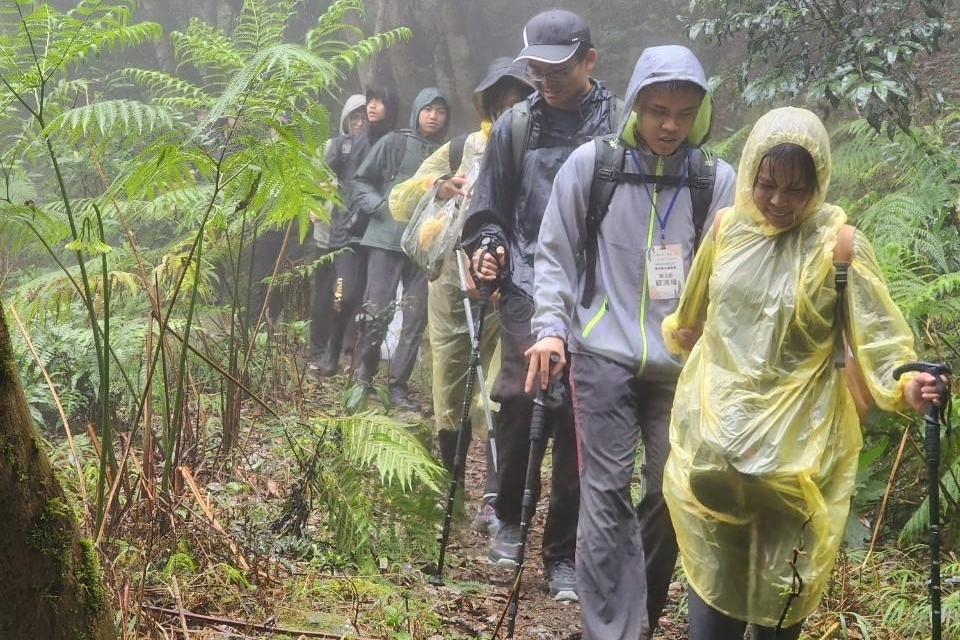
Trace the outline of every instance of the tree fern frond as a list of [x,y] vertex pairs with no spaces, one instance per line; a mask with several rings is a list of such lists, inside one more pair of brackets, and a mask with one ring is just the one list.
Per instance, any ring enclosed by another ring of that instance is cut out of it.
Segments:
[[172,32],[169,36],[179,64],[194,66],[203,76],[206,85],[205,90],[212,93],[224,84],[244,63],[245,57],[238,49],[235,42],[218,29],[196,18],[192,18],[187,30],[183,32]]
[[284,41],[283,35],[286,25],[295,15],[294,8],[301,0],[275,0],[268,2],[258,0],[250,2],[245,2],[232,37],[240,49],[248,53],[255,53],[280,44]]
[[405,490],[411,490],[415,481],[435,491],[440,491],[436,481],[441,471],[421,442],[417,438],[410,425],[385,415],[369,413],[316,420],[318,428],[335,429],[342,432],[344,451],[347,458],[362,466],[369,466],[376,469],[382,482],[387,486],[397,484]]
[[129,79],[135,84],[148,90],[161,104],[176,105],[201,105],[210,100],[209,96],[199,87],[188,81],[160,71],[128,68],[121,71],[120,75]]
[[[334,65],[339,69],[341,74],[352,69],[360,62],[369,58],[376,53],[384,50],[400,42],[409,41],[412,37],[412,31],[404,27],[400,27],[387,32],[380,33],[363,39],[347,48],[341,50],[333,55],[331,59]],[[329,54],[328,47],[319,47],[322,53]]]
[[33,246],[39,251],[44,250],[39,241],[38,236],[42,238],[49,244],[55,246],[70,237],[70,228],[65,217],[51,212],[48,206],[29,207],[21,204],[0,204],[0,229],[2,229],[5,243],[13,241],[21,250],[29,246]]
[[100,138],[116,135],[129,135],[144,136],[159,129],[168,130],[173,127],[175,114],[169,107],[161,105],[148,105],[135,101],[123,99],[96,102],[69,110],[52,120],[44,130],[45,134],[62,135],[67,142],[73,144],[81,139],[93,136]]

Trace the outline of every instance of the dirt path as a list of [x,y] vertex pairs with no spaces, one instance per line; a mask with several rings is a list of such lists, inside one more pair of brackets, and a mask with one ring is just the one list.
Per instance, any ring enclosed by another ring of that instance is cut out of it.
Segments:
[[[487,538],[472,532],[468,524],[457,526],[452,532],[445,575],[446,586],[437,588],[438,613],[446,619],[451,632],[486,638],[490,638],[507,603],[513,570],[492,565],[486,559]],[[571,640],[580,638],[579,606],[575,603],[557,603],[548,596],[542,571],[541,536],[546,503],[542,500],[538,505],[526,547],[524,572],[522,578],[521,594],[514,635],[519,638]],[[484,466],[482,441],[474,440],[468,454],[466,475],[468,513],[471,519],[482,494]],[[654,637],[659,640],[680,640],[686,637],[685,623],[676,611],[680,584],[673,584],[667,612],[660,624],[661,628]],[[498,637],[504,638],[505,624]]]

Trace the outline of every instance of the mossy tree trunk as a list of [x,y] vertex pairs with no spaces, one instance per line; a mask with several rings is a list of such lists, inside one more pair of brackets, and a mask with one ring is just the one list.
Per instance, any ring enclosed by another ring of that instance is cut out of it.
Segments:
[[75,513],[51,468],[49,460],[34,426],[18,376],[4,311],[0,304],[0,524],[0,639],[84,640],[114,640],[116,636],[109,600],[98,567],[95,551],[90,541],[81,537]]

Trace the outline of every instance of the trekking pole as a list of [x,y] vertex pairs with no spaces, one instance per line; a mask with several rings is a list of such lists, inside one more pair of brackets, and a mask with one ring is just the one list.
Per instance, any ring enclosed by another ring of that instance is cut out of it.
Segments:
[[[480,350],[483,327],[490,296],[496,288],[496,283],[484,283],[477,281],[479,296],[476,329],[473,333],[473,338],[466,383],[464,400],[462,405],[460,425],[458,431],[443,526],[441,531],[436,574],[430,578],[430,583],[437,586],[443,586],[443,573],[446,549],[450,534],[457,487],[464,470],[464,450],[467,443],[465,434],[469,430],[471,401],[480,360]],[[495,253],[498,240],[493,236],[483,236],[480,247],[484,253],[488,252]]]
[[[476,368],[476,381],[479,388],[478,391],[484,416],[485,424],[487,428],[487,436],[491,452],[494,473],[497,472],[498,460],[493,421],[489,395],[486,385],[482,364],[478,360]],[[461,289],[465,295],[463,301],[468,330],[472,338],[479,335],[475,328],[470,297],[467,294],[467,284],[463,266],[457,254],[456,259]]]
[[925,428],[924,445],[927,467],[929,522],[930,571],[929,594],[931,605],[932,640],[941,640],[942,623],[941,618],[940,542],[939,483],[940,437],[941,421],[949,428],[949,385],[942,377],[950,374],[950,370],[946,365],[921,362],[914,362],[897,367],[892,374],[897,381],[904,372],[925,372],[934,376],[940,401],[939,406],[930,401],[925,408],[924,415]]
[[525,553],[526,542],[530,524],[535,512],[536,500],[536,488],[539,482],[540,468],[545,447],[545,416],[548,400],[548,392],[539,388],[533,400],[534,404],[530,428],[530,444],[523,496],[521,506],[520,537],[510,596],[508,600],[506,638],[513,638],[519,602],[519,596]]

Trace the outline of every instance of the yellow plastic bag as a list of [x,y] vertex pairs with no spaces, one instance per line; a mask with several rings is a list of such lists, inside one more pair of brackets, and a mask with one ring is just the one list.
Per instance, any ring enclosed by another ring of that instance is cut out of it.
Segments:
[[[438,200],[436,196],[441,182],[437,181],[420,199],[401,238],[401,250],[423,269],[430,281],[436,280],[439,276],[445,260],[452,254],[463,228],[463,214],[467,206],[467,198],[453,198],[446,200]],[[468,175],[463,189],[469,193],[479,171],[479,164],[475,164]]]

